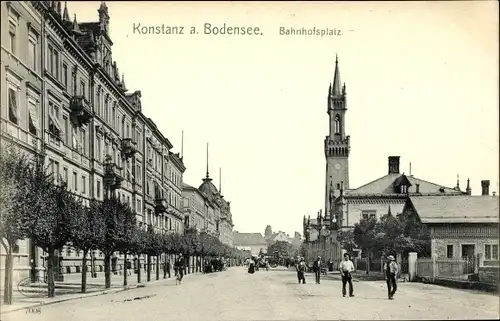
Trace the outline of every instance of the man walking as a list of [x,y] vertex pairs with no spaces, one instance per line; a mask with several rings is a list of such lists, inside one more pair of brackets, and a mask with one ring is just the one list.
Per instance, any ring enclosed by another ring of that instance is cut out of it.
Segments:
[[397,283],[396,281],[399,270],[398,264],[395,260],[394,256],[390,255],[389,255],[385,264],[384,263],[384,268],[386,279],[388,294],[388,299],[393,300],[394,295],[397,289]]
[[305,284],[305,271],[306,267],[303,256],[302,258],[301,256],[299,263],[297,265],[297,274],[299,285],[302,281],[302,284]]
[[321,266],[321,258],[319,255],[316,260],[313,263],[313,271],[315,274],[315,276],[316,284],[320,284]]
[[344,298],[346,295],[346,285],[348,282],[349,286],[349,295],[350,297],[354,297],[353,290],[352,277],[351,273],[355,270],[354,267],[353,263],[350,259],[350,255],[346,252],[344,255],[344,261],[341,262],[340,267],[340,271],[342,279],[342,293]]

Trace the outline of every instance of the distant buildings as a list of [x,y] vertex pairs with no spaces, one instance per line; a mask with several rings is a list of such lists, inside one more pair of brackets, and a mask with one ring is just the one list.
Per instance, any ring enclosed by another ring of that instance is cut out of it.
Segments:
[[298,249],[302,243],[302,238],[300,234],[301,233],[295,232],[294,237],[291,237],[286,233],[282,231],[277,232],[273,232],[271,226],[267,224],[265,231],[265,238],[269,245],[279,241],[282,241],[290,243],[294,249]]
[[234,231],[233,235],[234,241],[234,247],[241,250],[250,251],[252,255],[256,256],[261,252],[266,253],[267,251],[268,243],[261,233],[239,233],[238,231]]

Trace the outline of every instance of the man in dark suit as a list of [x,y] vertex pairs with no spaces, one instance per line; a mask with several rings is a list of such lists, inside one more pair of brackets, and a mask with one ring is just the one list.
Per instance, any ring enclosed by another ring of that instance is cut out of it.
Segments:
[[313,271],[315,274],[316,284],[320,284],[321,266],[322,263],[321,258],[319,255],[316,260],[313,263]]

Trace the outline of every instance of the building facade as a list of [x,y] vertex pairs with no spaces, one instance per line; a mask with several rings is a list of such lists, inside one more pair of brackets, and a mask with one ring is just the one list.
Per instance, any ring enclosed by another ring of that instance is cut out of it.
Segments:
[[260,252],[267,253],[268,244],[266,240],[261,233],[240,233],[236,230],[234,233],[234,247],[240,250],[248,251],[254,256],[258,256]]
[[[2,31],[2,44],[0,77],[3,84],[1,94],[1,145],[10,143],[31,154],[43,150],[47,156],[47,163],[56,181],[65,181],[72,192],[82,197],[87,202],[92,199],[102,200],[112,194],[129,204],[136,212],[138,224],[145,227],[152,225],[157,230],[182,233],[184,226],[184,214],[182,210],[182,176],[186,169],[180,156],[172,152],[173,145],[163,135],[151,119],[146,117],[142,111],[140,91],[128,91],[123,74],[119,72],[117,62],[112,59],[112,42],[109,31],[110,18],[106,4],[102,2],[98,10],[95,22],[77,22],[76,13],[71,20],[67,7],[60,1],[34,1],[30,2],[10,1],[1,3]],[[15,270],[26,273],[44,269],[44,254],[27,240],[19,243]],[[62,273],[71,273],[76,271],[81,263],[81,253],[70,248],[63,248],[57,253],[62,259]],[[90,254],[91,269],[103,270],[103,254],[97,251]],[[117,254],[113,259],[112,265],[114,269],[120,268],[121,255]]]
[[221,243],[233,247],[233,226],[232,215],[230,206],[230,202],[225,199],[221,191],[221,186],[217,189],[210,178],[207,165],[207,170],[206,177],[202,179],[202,184],[197,188],[183,183],[183,211],[187,221],[188,226],[196,228],[200,232],[205,232],[218,238]]
[[[428,226],[431,234],[431,253],[437,259],[475,259],[479,256],[481,265],[498,266],[499,255],[498,251],[499,245],[499,196],[491,196],[487,192],[480,196],[471,196],[409,197],[403,211],[411,215],[417,215],[421,222]],[[481,183],[489,185],[489,180]]]
[[[307,243],[313,251],[309,252],[320,253],[326,259],[340,260],[344,252],[337,240],[338,231],[350,229],[363,218],[373,217],[378,218],[390,212],[397,214],[401,212],[408,197],[453,195],[458,196],[471,194],[469,179],[465,191],[461,191],[458,179],[456,187],[452,188],[420,179],[410,174],[406,175],[399,172],[400,156],[389,156],[388,167],[388,174],[357,188],[351,188],[349,184],[349,174],[350,136],[346,134],[347,95],[345,83],[341,85],[338,58],[336,58],[333,83],[329,86],[327,102],[327,111],[329,119],[329,134],[324,141],[324,150],[326,161],[325,208],[319,212],[316,218],[304,217],[303,221],[304,233]],[[360,255],[362,250],[356,249],[354,255]]]

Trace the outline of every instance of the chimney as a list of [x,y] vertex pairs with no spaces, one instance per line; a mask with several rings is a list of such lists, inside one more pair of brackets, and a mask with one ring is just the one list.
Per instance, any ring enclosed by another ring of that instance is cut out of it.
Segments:
[[416,184],[416,193],[419,194],[420,193],[419,186],[421,184]]
[[482,195],[484,196],[489,195],[489,191],[490,181],[488,180],[482,180],[481,183],[482,191]]
[[388,173],[391,174],[399,174],[399,168],[400,160],[400,156],[389,156],[388,159]]

